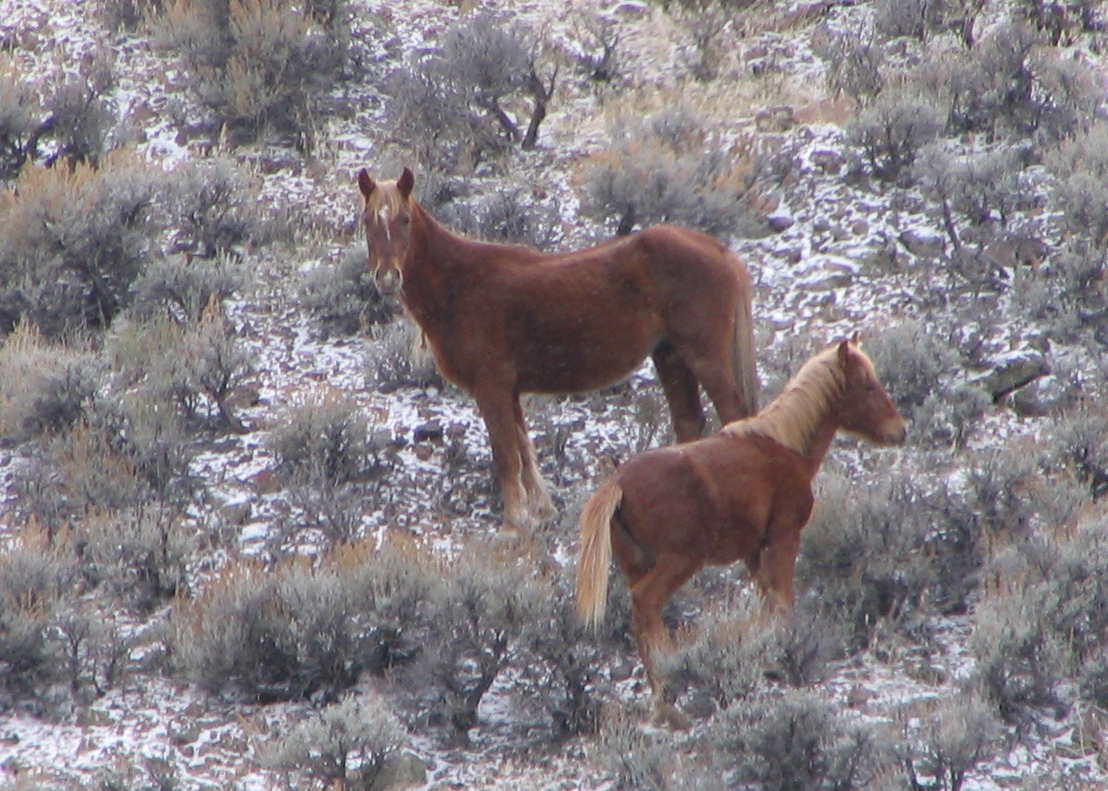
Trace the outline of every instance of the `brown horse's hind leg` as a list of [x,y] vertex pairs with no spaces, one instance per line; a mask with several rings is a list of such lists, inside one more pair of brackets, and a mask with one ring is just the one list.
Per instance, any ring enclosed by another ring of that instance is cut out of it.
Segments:
[[722,354],[717,357],[700,357],[689,360],[689,367],[696,379],[703,387],[716,410],[723,425],[748,416],[746,405],[732,371],[732,364],[728,355]]
[[706,422],[702,410],[698,385],[696,378],[669,341],[662,341],[651,355],[671,412],[674,432],[678,442],[686,442],[694,440],[702,436]]
[[514,414],[520,451],[521,482],[527,497],[526,507],[530,515],[538,522],[545,522],[555,515],[555,509],[538,469],[535,450],[527,429],[519,399],[514,402]]

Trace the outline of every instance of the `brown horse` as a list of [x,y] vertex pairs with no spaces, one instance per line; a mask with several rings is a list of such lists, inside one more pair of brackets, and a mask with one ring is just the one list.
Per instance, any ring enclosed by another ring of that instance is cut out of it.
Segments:
[[670,651],[671,641],[662,618],[662,608],[676,590],[707,564],[726,565],[743,559],[762,594],[767,612],[789,611],[794,603],[794,568],[802,529],[809,519],[813,504],[812,481],[839,428],[881,445],[899,444],[905,439],[906,423],[879,382],[869,359],[853,339],[835,344],[810,359],[771,404],[756,416],[728,424],[720,433],[693,443],[651,450],[631,458],[588,501],[581,517],[581,543],[577,574],[577,607],[582,618],[595,626],[604,617],[611,553],[628,580],[632,602],[632,626],[660,715],[673,714],[652,664],[653,653]]
[[412,197],[414,177],[407,167],[397,182],[377,184],[363,168],[358,175],[370,266],[379,291],[397,294],[429,341],[442,374],[474,396],[488,430],[495,468],[503,494],[505,527],[520,531],[531,517],[547,517],[554,511],[538,471],[519,401],[522,392],[565,393],[593,390],[621,381],[651,355],[670,406],[677,441],[697,439],[705,428],[698,386],[704,387],[724,423],[755,413],[757,388],[753,342],[750,276],[739,258],[710,236],[682,228],[661,225],[579,252],[545,254],[528,247],[481,243],[458,236],[439,225]]

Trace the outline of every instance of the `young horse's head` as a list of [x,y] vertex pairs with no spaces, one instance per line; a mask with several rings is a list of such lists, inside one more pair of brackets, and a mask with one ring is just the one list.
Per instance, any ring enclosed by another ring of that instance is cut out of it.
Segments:
[[377,184],[363,168],[358,175],[359,186],[365,201],[363,217],[368,249],[368,263],[378,290],[383,294],[397,294],[403,287],[403,263],[408,253],[411,237],[410,225],[412,214],[410,197],[414,184],[414,177],[410,169],[406,168],[395,183]]
[[881,445],[898,445],[904,442],[906,435],[906,422],[878,379],[871,360],[859,347],[856,334],[854,339],[841,341],[837,346],[836,357],[844,377],[839,419],[842,429]]

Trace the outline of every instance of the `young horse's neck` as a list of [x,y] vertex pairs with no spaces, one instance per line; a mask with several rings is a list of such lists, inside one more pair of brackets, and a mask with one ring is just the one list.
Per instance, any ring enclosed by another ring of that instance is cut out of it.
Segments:
[[755,416],[729,424],[723,431],[736,435],[755,433],[766,436],[799,454],[805,461],[811,475],[815,475],[824,458],[839,427],[836,415],[844,384],[833,366],[833,360],[826,360],[823,366],[810,363],[790,382],[775,400]]

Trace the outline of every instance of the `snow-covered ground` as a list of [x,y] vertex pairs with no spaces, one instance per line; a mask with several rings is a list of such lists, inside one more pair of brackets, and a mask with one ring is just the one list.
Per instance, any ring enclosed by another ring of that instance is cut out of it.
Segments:
[[[387,511],[367,509],[361,525],[368,536],[399,528],[423,536],[429,545],[446,554],[497,531],[499,505],[488,482],[492,464],[485,432],[470,398],[450,388],[403,387],[384,394],[372,384],[373,336],[324,337],[295,299],[298,279],[315,266],[343,255],[359,200],[353,176],[363,165],[383,179],[399,154],[387,142],[381,94],[369,84],[340,88],[364,108],[349,119],[330,119],[314,158],[279,151],[290,167],[256,169],[266,205],[300,208],[333,233],[278,254],[259,253],[253,281],[226,307],[254,366],[258,403],[240,412],[247,431],[226,438],[194,459],[191,470],[204,483],[199,508],[239,509],[237,552],[264,557],[286,501],[261,482],[276,464],[264,440],[283,410],[331,388],[355,399],[372,426],[394,442]],[[788,229],[758,240],[730,239],[748,262],[757,286],[758,343],[764,382],[778,385],[812,347],[856,331],[873,336],[919,313],[922,290],[934,288],[932,266],[913,257],[896,240],[906,232],[939,237],[933,218],[891,206],[883,195],[853,191],[843,178],[828,177],[828,161],[847,161],[842,127],[817,120],[771,136],[793,159],[791,186],[779,189],[774,216],[792,219]],[[43,720],[17,710],[0,713],[0,784],[10,788],[75,787],[110,769],[146,763],[172,773],[179,788],[282,788],[281,776],[258,762],[266,744],[312,711],[310,703],[252,705],[214,700],[199,689],[151,676],[137,676],[61,723]],[[4,0],[0,28],[25,79],[39,83],[64,75],[100,46],[111,49],[119,82],[114,94],[121,121],[141,118],[137,151],[167,170],[204,153],[200,144],[181,140],[164,108],[186,99],[180,67],[140,37],[105,32],[91,4],[61,0]],[[574,512],[609,458],[626,456],[640,441],[632,403],[657,390],[651,366],[645,364],[625,387],[604,396],[533,399],[527,403],[544,473],[565,516],[547,531],[550,553],[563,570],[572,557]],[[565,789],[613,787],[590,739],[579,738],[534,757],[508,748],[517,705],[509,682],[496,685],[483,702],[471,748],[449,749],[424,736],[412,737],[411,750],[428,762],[427,788]],[[508,12],[546,29],[551,40],[571,48],[578,15],[601,13],[620,25],[620,48],[630,60],[623,90],[649,108],[679,101],[716,111],[726,100],[714,87],[690,83],[681,72],[681,34],[653,4],[538,1],[504,4]],[[519,154],[521,183],[537,182],[557,196],[567,221],[565,247],[584,244],[600,230],[574,219],[579,200],[573,164],[606,145],[618,98],[567,76],[560,85],[534,153]],[[819,693],[862,716],[882,717],[905,703],[954,696],[973,661],[964,648],[973,617],[957,615],[932,625],[943,650],[932,656],[941,683],[923,683],[894,663],[866,654],[839,668]],[[755,112],[767,105],[791,104],[799,117],[833,116],[822,86],[822,65],[810,51],[811,23],[782,33],[751,27],[727,67],[742,75],[752,59],[781,53],[775,78],[739,86],[732,115],[713,119],[731,136],[755,129]],[[421,0],[389,5],[353,0],[361,56],[386,72],[427,47],[472,4]],[[1022,742],[972,773],[964,787],[981,790],[1034,786],[1033,778],[1069,761],[1083,770],[1092,788],[1108,784],[1096,754],[1079,754],[1072,716],[1033,742]],[[462,504],[441,488],[450,444],[416,443],[414,429],[435,422],[466,448]],[[991,407],[970,445],[989,448],[1042,430],[1003,405]],[[1015,320],[991,327],[985,346],[993,357],[1025,348],[1027,324]],[[875,455],[911,452],[864,450],[844,442],[835,461],[859,476],[871,475]],[[21,455],[0,449],[0,509]],[[892,245],[903,263],[887,272],[868,264]],[[826,12],[832,24],[868,11],[845,2]],[[643,698],[641,673],[616,688],[630,700]],[[232,154],[251,164],[270,155],[250,146]],[[0,510],[0,529],[10,536],[21,527]],[[563,450],[554,455],[552,432],[568,431]],[[697,737],[694,732],[668,735],[678,747]],[[1076,367],[1096,365],[1082,351],[1073,351]],[[809,7],[795,2],[777,13],[800,13]]]

